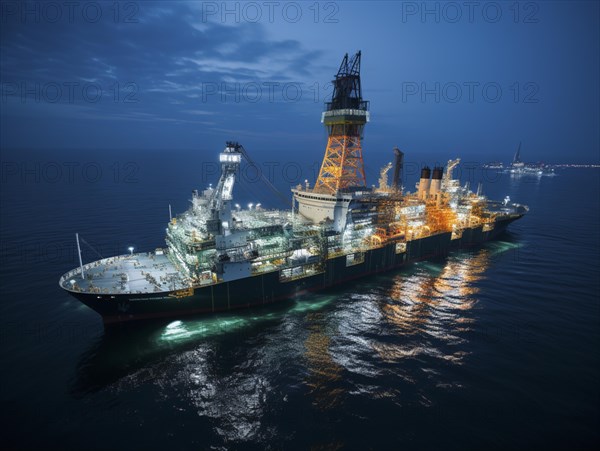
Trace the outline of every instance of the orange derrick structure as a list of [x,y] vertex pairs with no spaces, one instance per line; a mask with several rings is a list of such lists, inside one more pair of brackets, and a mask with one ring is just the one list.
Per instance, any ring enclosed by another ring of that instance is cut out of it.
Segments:
[[361,142],[363,134],[364,125],[368,122],[368,102],[362,99],[360,72],[361,52],[359,51],[349,60],[346,53],[333,83],[334,90],[331,102],[326,102],[326,109],[323,113],[322,120],[328,131],[328,141],[318,178],[313,190],[314,192],[331,194],[350,188],[366,186]]

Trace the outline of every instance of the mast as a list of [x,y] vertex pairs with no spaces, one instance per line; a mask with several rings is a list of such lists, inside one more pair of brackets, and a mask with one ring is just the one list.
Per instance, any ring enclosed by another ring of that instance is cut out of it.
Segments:
[[78,233],[76,233],[76,238],[78,253],[81,271],[82,279],[84,279],[85,278],[84,273],[82,261],[81,251],[80,246]]
[[519,145],[516,153],[515,154],[513,161],[513,163],[519,163],[521,162],[520,158],[521,142],[519,142]]

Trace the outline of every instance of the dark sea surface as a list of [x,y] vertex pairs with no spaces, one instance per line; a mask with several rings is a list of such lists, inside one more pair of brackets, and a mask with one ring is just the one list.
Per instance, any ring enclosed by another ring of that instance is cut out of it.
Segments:
[[[92,247],[83,246],[84,262],[126,252],[129,245],[142,252],[162,246],[170,202],[175,213],[184,210],[192,188],[204,188],[213,168],[202,163],[216,161],[214,153],[170,152],[2,152],[0,269],[2,449],[462,449],[590,449],[599,444],[600,256],[600,169],[564,169],[555,177],[514,177],[477,170],[461,172],[474,185],[483,178],[485,194],[501,200],[507,195],[532,209],[499,240],[468,251],[453,252],[447,259],[419,263],[381,276],[367,278],[338,289],[290,300],[268,309],[157,322],[105,331],[99,316],[58,288],[58,278],[78,264],[74,236],[77,231]],[[267,188],[247,175],[237,191],[240,201],[277,205],[265,193]],[[273,183],[282,188],[299,181],[278,172]],[[446,161],[450,155],[430,155],[423,162]],[[407,186],[413,186],[417,176],[407,173]],[[377,179],[377,169],[367,175],[372,183]],[[301,176],[314,181],[312,172]]]

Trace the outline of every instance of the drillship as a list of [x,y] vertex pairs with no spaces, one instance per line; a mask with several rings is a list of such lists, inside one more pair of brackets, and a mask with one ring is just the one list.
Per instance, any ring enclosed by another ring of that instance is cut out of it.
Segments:
[[[476,194],[452,178],[453,169],[460,163],[458,159],[449,161],[446,167],[423,168],[415,192],[405,192],[401,181],[403,153],[395,147],[394,166],[391,162],[381,170],[378,187],[367,188],[363,165],[362,140],[364,126],[369,120],[369,103],[362,98],[360,71],[361,55],[360,51],[351,58],[346,54],[333,81],[333,94],[322,115],[322,122],[328,130],[328,143],[316,183],[312,186],[307,182],[292,189],[292,208],[288,210],[268,210],[259,206],[242,209],[233,200],[234,185],[242,157],[249,158],[242,145],[230,141],[219,155],[221,174],[216,187],[193,193],[189,210],[170,220],[166,229],[166,247],[143,253],[130,253],[83,264],[78,242],[80,266],[62,275],[59,286],[100,314],[105,324],[231,310],[267,304],[393,269],[414,261],[445,256],[454,248],[477,245],[500,235],[511,222],[522,217],[528,210],[526,206],[512,203],[508,197],[499,202],[487,200],[478,188]],[[388,172],[393,168],[393,180],[388,184]]]

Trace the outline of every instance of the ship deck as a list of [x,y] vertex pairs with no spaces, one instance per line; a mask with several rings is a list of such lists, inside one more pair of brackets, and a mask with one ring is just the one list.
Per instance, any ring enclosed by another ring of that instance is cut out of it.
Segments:
[[62,276],[59,283],[62,288],[72,292],[106,294],[156,293],[189,288],[189,283],[165,254],[151,252],[131,254],[102,259],[83,266],[85,278],[81,278],[81,268],[76,268]]

